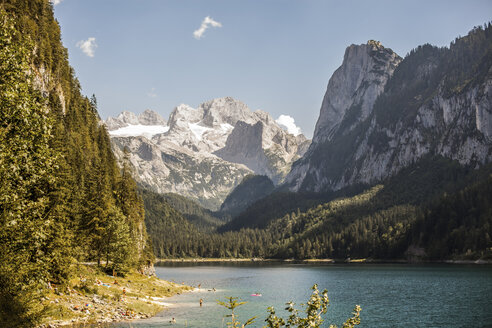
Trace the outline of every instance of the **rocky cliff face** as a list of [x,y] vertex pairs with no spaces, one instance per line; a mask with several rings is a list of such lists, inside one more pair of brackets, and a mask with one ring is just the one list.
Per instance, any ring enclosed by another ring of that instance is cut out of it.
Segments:
[[249,124],[243,121],[238,121],[235,126],[233,131],[227,138],[225,146],[214,153],[221,158],[227,161],[243,164],[257,174],[268,176],[276,184],[281,183],[289,171],[292,163],[303,155],[307,149],[310,142],[303,135],[295,136],[287,133],[279,127],[267,113],[255,112],[258,117],[258,121],[253,124]]
[[307,149],[310,141],[302,135],[294,136],[283,130],[268,113],[261,111],[252,112],[245,104],[230,97],[226,97],[205,102],[195,109],[187,105],[178,105],[170,115],[167,124],[157,113],[146,111],[138,116],[129,112],[123,112],[116,118],[108,118],[105,123],[110,131],[116,156],[122,160],[125,147],[130,151],[130,160],[135,168],[137,179],[141,184],[150,189],[161,193],[172,192],[197,200],[204,206],[216,210],[229,193],[246,175],[254,173],[267,175],[276,182],[281,182],[289,171],[292,163],[303,155]]
[[[308,190],[315,191],[336,190],[356,183],[372,183],[392,175],[426,155],[442,156],[459,161],[463,165],[478,166],[492,160],[492,69],[490,63],[491,41],[484,38],[480,44],[473,48],[458,40],[450,49],[435,48],[427,45],[418,48],[400,63],[399,57],[391,51],[371,42],[366,45],[348,47],[343,64],[332,76],[324,99],[312,144],[303,158],[295,163],[286,181],[291,190]],[[458,61],[467,65],[457,72]]]
[[[350,124],[346,128],[350,128],[359,122],[365,120],[370,114],[377,97],[383,92],[386,83],[393,73],[396,67],[402,59],[390,49],[383,47],[380,42],[371,40],[366,44],[349,46],[345,52],[343,63],[334,73],[329,81],[315,129],[313,143],[318,143],[329,140],[337,133],[343,120]],[[351,121],[347,121],[350,114]]]
[[[383,47],[380,42],[371,40],[366,44],[350,46],[346,49],[342,65],[336,70],[330,79],[322,104],[319,117],[316,125],[312,143],[303,158],[293,167],[286,180],[292,190],[300,190],[308,172],[319,176],[316,177],[325,180],[313,167],[316,163],[311,163],[311,157],[315,157],[317,153],[321,152],[322,145],[330,142],[334,137],[350,132],[358,123],[367,119],[371,112],[377,97],[382,93],[387,82],[402,59],[390,49]],[[322,182],[316,186],[307,186],[302,189],[319,190],[326,184]]]

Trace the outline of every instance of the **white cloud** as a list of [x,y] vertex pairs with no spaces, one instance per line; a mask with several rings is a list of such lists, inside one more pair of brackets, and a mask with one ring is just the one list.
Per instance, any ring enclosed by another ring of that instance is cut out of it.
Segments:
[[204,18],[200,27],[200,28],[194,31],[193,34],[196,39],[200,39],[208,28],[211,26],[214,27],[222,27],[222,25],[221,23],[214,20],[210,17],[208,16]]
[[148,96],[152,98],[156,98],[157,96],[156,91],[155,93],[155,88],[153,88],[155,87],[151,88],[150,92],[147,93],[147,97]]
[[294,135],[295,136],[301,134],[301,129],[297,126],[296,126],[294,118],[288,115],[280,115],[278,119],[276,121],[281,127],[289,133]]
[[51,3],[55,6],[61,3],[63,0],[50,0]]
[[82,40],[78,42],[77,42],[76,46],[80,48],[86,55],[90,57],[94,57],[95,53],[95,48],[97,48],[96,40],[94,37],[90,37],[86,40]]

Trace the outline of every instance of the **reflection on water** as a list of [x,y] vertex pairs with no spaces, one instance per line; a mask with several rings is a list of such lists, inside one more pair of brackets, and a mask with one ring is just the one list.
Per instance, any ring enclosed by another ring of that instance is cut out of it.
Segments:
[[[273,305],[279,315],[286,317],[285,302],[292,300],[297,303],[305,302],[311,293],[310,287],[316,282],[321,289],[328,289],[331,304],[326,317],[326,327],[332,322],[340,326],[349,316],[356,303],[362,306],[362,327],[492,327],[492,266],[441,265],[337,264],[317,265],[249,262],[229,263],[186,263],[166,263],[156,267],[156,273],[161,278],[194,286],[201,284],[201,290],[165,299],[171,306],[153,318],[137,322],[113,325],[117,327],[225,327],[227,320],[222,320],[227,311],[215,302],[233,296],[248,302],[239,309],[238,314],[242,322],[253,316],[258,316],[254,327],[262,327],[267,314],[266,308]],[[251,295],[255,293],[262,293],[261,297]],[[176,321],[175,325],[170,323],[173,317]],[[203,307],[198,303],[203,298]]]

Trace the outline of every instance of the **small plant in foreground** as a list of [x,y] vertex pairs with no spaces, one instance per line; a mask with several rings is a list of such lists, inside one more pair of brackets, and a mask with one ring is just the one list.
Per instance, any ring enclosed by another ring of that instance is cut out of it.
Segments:
[[[299,328],[316,328],[320,327],[324,320],[323,320],[322,315],[326,313],[329,305],[329,301],[326,288],[320,296],[316,283],[312,288],[313,292],[306,305],[305,313],[307,317],[303,318],[299,317],[298,310],[295,309],[293,302],[286,303],[287,305],[286,309],[290,314],[287,321],[277,316],[273,307],[268,307],[269,317],[265,320],[267,324],[264,328],[296,327]],[[353,316],[346,321],[343,325],[343,328],[352,328],[355,326],[360,324],[360,313],[361,309],[358,304],[354,309]],[[330,325],[330,328],[336,328],[336,325]]]
[[242,324],[237,320],[237,316],[234,312],[235,308],[244,304],[248,302],[239,302],[237,297],[229,297],[227,302],[217,301],[218,304],[225,307],[230,310],[231,310],[231,314],[226,315],[225,317],[230,317],[231,321],[227,323],[227,327],[230,328],[236,328],[241,327],[241,328],[249,325],[253,323],[256,316],[249,319],[243,324]]

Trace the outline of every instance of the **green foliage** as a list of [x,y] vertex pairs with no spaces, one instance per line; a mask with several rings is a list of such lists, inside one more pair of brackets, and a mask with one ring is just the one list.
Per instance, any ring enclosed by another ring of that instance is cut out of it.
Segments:
[[[343,325],[343,328],[352,328],[355,326],[360,324],[360,313],[362,309],[361,308],[359,305],[356,305],[353,311],[353,316],[346,321]],[[330,328],[336,328],[336,326],[332,325],[330,325]]]
[[167,193],[162,195],[168,204],[183,215],[186,219],[200,230],[209,232],[213,231],[218,227],[223,224],[223,217],[220,215],[202,207],[194,201],[180,195],[172,193]]
[[142,194],[144,200],[147,231],[152,238],[152,243],[157,257],[164,258],[202,257],[215,258],[235,257],[240,258],[258,256],[265,256],[266,246],[271,240],[268,232],[255,229],[246,229],[240,232],[229,232],[222,234],[218,234],[209,230],[199,228],[193,224],[180,213],[169,205],[167,195],[160,195],[143,189]]
[[450,258],[467,259],[486,258],[490,255],[486,252],[492,248],[492,174],[488,177],[457,192],[444,195],[430,204],[419,218],[412,224],[410,233],[412,244],[422,246],[426,251],[428,259],[439,260]]
[[61,44],[59,27],[53,16],[52,4],[46,0],[5,0],[0,2],[0,246],[0,326],[10,327],[35,325],[43,315],[40,301],[48,282],[65,285],[72,275],[70,267],[74,257],[82,261],[106,261],[106,265],[122,271],[132,267],[150,263],[154,257],[149,251],[144,223],[143,203],[128,172],[121,172],[112,153],[109,137],[104,127],[100,126],[95,96],[90,100],[81,95],[80,87],[68,62],[67,50]]
[[[46,109],[53,118],[53,137],[49,143],[49,148],[65,155],[59,160],[58,169],[54,174],[60,181],[51,195],[50,200],[56,202],[60,207],[58,214],[65,218],[69,226],[64,242],[75,246],[76,250],[73,254],[78,260],[93,261],[110,260],[113,266],[137,266],[148,262],[153,258],[145,251],[147,240],[144,223],[143,204],[137,193],[136,186],[126,166],[121,172],[112,153],[110,140],[105,127],[100,125],[97,110],[97,101],[94,95],[89,99],[81,94],[80,87],[68,62],[66,49],[61,44],[59,27],[53,16],[53,10],[49,1],[33,0],[5,0],[2,5],[15,17],[16,28],[24,35],[34,41],[36,51],[29,70],[31,74],[45,81],[43,93],[46,97]],[[128,245],[134,252],[120,252],[115,245]]]
[[104,250],[106,257],[106,262],[110,269],[115,270],[119,273],[127,273],[134,263],[132,261],[132,252],[135,248],[130,235],[130,228],[126,221],[126,218],[117,206],[112,208],[110,208],[110,212],[106,221],[106,225],[103,237]]
[[[42,295],[41,289],[48,279],[60,279],[66,276],[67,268],[62,265],[69,261],[69,255],[60,239],[64,237],[65,222],[60,215],[58,205],[51,195],[57,184],[55,174],[60,154],[49,147],[52,137],[52,119],[48,112],[45,100],[38,91],[34,89],[32,78],[29,74],[32,45],[21,37],[9,15],[0,6],[0,243],[2,250],[0,254],[0,325],[11,327],[36,323],[41,309],[35,300]],[[54,255],[62,257],[55,261],[51,260]]]
[[[119,258],[126,261],[127,265],[132,267],[152,264],[155,258],[153,252],[149,246],[145,224],[145,213],[143,200],[138,191],[136,183],[132,177],[131,166],[129,162],[128,155],[126,153],[122,165],[121,176],[116,185],[116,205],[121,209],[123,216],[123,221],[121,221],[122,229],[128,228],[128,234],[124,242],[126,246],[121,248],[118,252],[120,252]],[[122,258],[121,251],[127,247],[137,251],[128,253]]]
[[226,224],[217,230],[221,232],[239,230],[242,228],[266,228],[271,221],[278,218],[295,211],[304,211],[312,207],[325,202],[334,197],[332,193],[328,194],[310,193],[299,193],[278,191],[271,194],[263,198],[256,201]]
[[[298,310],[294,308],[294,303],[290,302],[286,303],[287,306],[285,310],[290,313],[286,320],[277,316],[274,308],[272,306],[268,308],[269,315],[265,321],[267,322],[266,328],[294,327],[303,328],[320,328],[324,320],[321,315],[326,314],[329,304],[329,299],[327,294],[327,290],[325,290],[320,294],[316,284],[312,288],[313,292],[305,307],[305,317],[300,317]],[[345,328],[352,328],[356,325],[360,325],[360,316],[361,308],[357,305],[354,309],[353,316],[346,321],[343,326]],[[336,328],[336,325],[330,325],[330,328]]]
[[221,301],[217,301],[218,304],[230,310],[231,312],[232,313],[224,316],[230,318],[231,322],[227,322],[227,327],[231,328],[244,327],[254,323],[254,319],[257,317],[253,317],[249,319],[243,324],[238,320],[238,316],[234,311],[236,308],[247,303],[248,302],[240,302],[239,303],[238,298],[233,297],[229,297],[226,302]]

